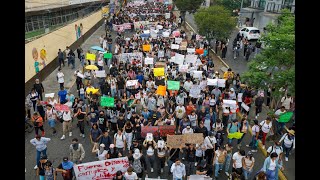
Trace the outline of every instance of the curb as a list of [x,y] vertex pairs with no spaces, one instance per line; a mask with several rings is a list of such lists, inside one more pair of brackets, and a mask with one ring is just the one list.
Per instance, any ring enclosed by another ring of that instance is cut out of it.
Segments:
[[[261,142],[259,140],[258,142],[258,146],[260,150],[265,157],[267,157],[267,153],[266,149],[263,149],[262,146],[263,146]],[[278,175],[280,180],[287,180],[287,179],[284,174],[281,170],[279,170]],[[248,129],[251,136],[252,136],[252,130],[250,126],[249,125],[249,129]],[[242,118],[242,116],[240,112],[238,112],[237,115],[238,117]]]

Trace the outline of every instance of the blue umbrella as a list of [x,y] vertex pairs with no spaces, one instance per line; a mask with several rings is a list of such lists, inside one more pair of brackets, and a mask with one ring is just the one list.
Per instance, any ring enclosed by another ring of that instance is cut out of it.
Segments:
[[105,50],[99,46],[92,46],[91,49],[100,51],[104,52]]

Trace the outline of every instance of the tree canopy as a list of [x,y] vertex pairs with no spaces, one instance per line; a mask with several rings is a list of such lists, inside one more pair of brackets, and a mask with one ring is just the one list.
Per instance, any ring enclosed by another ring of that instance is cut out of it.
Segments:
[[266,34],[262,35],[261,41],[264,43],[265,47],[249,64],[249,69],[242,75],[242,79],[248,84],[255,87],[260,88],[265,88],[269,85],[277,90],[273,93],[273,97],[278,97],[284,95],[278,90],[282,88],[286,89],[289,94],[294,95],[295,91],[295,17],[288,10],[284,10],[282,15],[278,19],[278,24],[268,24]]
[[200,8],[196,13],[194,17],[198,28],[201,35],[206,36],[208,32],[209,33],[212,34],[214,38],[219,39],[223,39],[229,36],[232,31],[235,27],[236,23],[235,19],[231,17],[231,12],[226,9],[222,6],[211,6],[207,8]]
[[[240,9],[241,5],[241,2],[242,0],[215,0],[215,4],[218,5],[224,6],[227,9],[231,11],[238,9]],[[250,1],[248,0],[243,0],[243,4],[243,8],[248,7],[250,5]]]
[[175,5],[176,5],[180,12],[180,13],[184,15],[187,11],[190,13],[192,13],[196,11],[200,6],[202,4],[203,0],[175,0],[173,1]]

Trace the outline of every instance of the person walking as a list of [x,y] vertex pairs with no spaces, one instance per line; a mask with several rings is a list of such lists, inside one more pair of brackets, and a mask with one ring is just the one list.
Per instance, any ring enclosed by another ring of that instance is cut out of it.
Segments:
[[254,124],[251,129],[252,129],[252,139],[250,143],[251,144],[246,145],[246,147],[251,147],[252,151],[251,149],[251,152],[257,152],[257,148],[258,142],[257,142],[260,130],[259,124],[257,119],[255,119],[253,120]]
[[71,180],[73,179],[74,169],[73,170],[74,163],[67,158],[69,157],[64,157],[63,160],[63,162],[59,164],[60,165],[56,168],[56,172],[60,172],[62,174],[63,180]]
[[215,137],[215,133],[212,131],[210,131],[208,136],[204,138],[204,143],[206,146],[205,156],[208,163],[208,164],[212,164],[212,161],[216,148],[215,146],[217,142]]
[[182,147],[181,150],[182,153],[185,152],[185,163],[187,179],[191,175],[195,173],[196,154],[196,150],[194,146],[194,144],[190,144],[185,147],[185,149],[184,151]]
[[58,58],[59,68],[61,69],[62,68],[61,66],[63,63],[63,67],[65,67],[64,60],[64,55],[62,51],[61,50],[60,48],[58,51]]
[[124,176],[126,180],[138,180],[138,177],[136,172],[132,172],[135,170],[131,167],[130,166],[127,170],[127,172],[125,172]]
[[36,147],[36,166],[33,168],[36,169],[38,168],[37,162],[38,163],[40,160],[41,153],[43,156],[47,156],[46,152],[47,150],[47,143],[51,140],[50,138],[42,137],[39,135],[38,134],[35,138],[30,140],[30,143]]
[[242,159],[242,168],[245,180],[251,179],[250,178],[250,176],[252,172],[254,166],[255,160],[253,156],[253,153],[250,151],[248,151],[247,155],[243,158]]
[[34,86],[33,87],[38,94],[39,96],[39,98],[42,102],[43,100],[42,93],[44,93],[44,89],[43,84],[38,80],[40,79],[36,79],[35,82]]
[[56,180],[56,171],[51,162],[49,161],[48,160],[45,164],[44,168],[45,168],[44,176],[46,179],[47,180]]
[[262,132],[259,132],[263,134],[262,135],[261,140],[263,145],[262,148],[265,149],[265,145],[266,137],[270,131],[273,135],[272,125],[271,118],[269,116],[265,119],[267,120],[265,120],[260,123],[261,129]]
[[237,143],[238,144],[238,148],[239,150],[241,146],[241,142],[246,134],[247,134],[249,128],[249,124],[246,118],[243,117],[240,123],[240,125],[239,129],[242,134],[243,132],[243,134],[240,139],[239,138]]
[[118,150],[121,154],[125,154],[124,153],[126,146],[126,139],[124,133],[123,135],[123,131],[122,128],[119,128],[117,132],[117,133],[114,134],[114,141],[113,139],[114,144],[117,149],[117,152]]
[[232,148],[233,150],[232,144],[228,143],[225,145],[225,151],[226,149],[227,153],[225,164],[225,173],[229,178],[229,170],[230,164],[232,157]]
[[178,158],[177,160],[176,158],[175,163],[173,163],[170,169],[170,171],[173,175],[173,180],[181,180],[185,178],[186,176],[186,171],[185,166]]
[[50,127],[52,130],[53,135],[55,135],[57,131],[56,131],[55,127],[57,118],[57,112],[53,109],[52,105],[48,104],[47,103],[46,108],[45,119],[48,123]]
[[146,139],[145,139],[143,143],[143,145],[146,149],[147,160],[149,161],[150,165],[150,172],[152,173],[154,172],[155,156],[155,150],[157,147],[157,146],[156,142],[152,139],[151,141]]
[[97,157],[100,161],[103,160],[104,160],[108,159],[108,155],[110,159],[110,155],[108,151],[109,150],[105,150],[105,145],[103,144],[94,143],[92,150],[92,153],[95,153]]
[[77,124],[79,128],[80,132],[80,137],[81,137],[85,138],[84,129],[84,120],[86,113],[87,112],[82,111],[82,107],[78,107],[77,111],[78,112],[74,114],[74,117],[77,117],[78,121]]
[[227,152],[223,146],[219,147],[215,152],[215,155],[213,160],[215,168],[215,177],[217,180],[220,172],[221,172],[226,159],[227,153]]
[[33,107],[33,110],[35,113],[36,109],[36,103],[39,98],[39,95],[34,88],[31,90],[30,97],[30,99],[32,103]]
[[285,133],[279,141],[280,144],[283,140],[283,142],[282,144],[283,150],[285,153],[285,161],[288,161],[288,158],[291,150],[295,149],[295,131],[292,129],[287,129],[287,133]]
[[63,137],[62,135],[61,140],[65,139],[66,134],[69,132],[69,135],[71,138],[72,134],[72,117],[71,112],[69,109],[68,111],[64,111],[62,114],[63,124]]
[[242,159],[245,155],[245,151],[243,149],[239,149],[238,152],[235,152],[232,157],[233,163],[232,173],[233,172],[235,172],[237,170],[241,172],[242,172]]
[[263,166],[262,171],[266,173],[267,177],[267,180],[278,180],[278,175],[279,169],[282,170],[284,170],[281,159],[278,160],[278,156],[276,152],[273,153],[265,159]]
[[47,162],[49,162],[46,155],[44,155],[40,157],[40,161],[38,163],[37,161],[36,176],[39,176],[40,180],[45,180],[45,166]]
[[57,76],[57,80],[60,85],[60,89],[63,88],[64,88],[64,73],[63,73],[61,68],[59,68],[58,71]]
[[262,106],[264,102],[264,95],[265,94],[261,93],[259,95],[255,100],[255,112],[256,118],[259,117],[259,114],[262,110]]
[[[237,119],[233,119],[235,120],[231,120],[233,121],[227,125],[227,135],[232,134],[230,133],[240,132],[238,121]],[[232,142],[233,138],[228,138],[228,143],[231,144],[232,144]]]
[[41,136],[45,136],[45,132],[43,126],[43,119],[39,114],[38,112],[35,112],[31,118],[32,121],[34,125],[35,129],[35,135],[38,136],[38,133],[39,129],[41,130],[42,134]]
[[85,151],[82,144],[78,142],[78,140],[79,139],[75,138],[73,140],[72,138],[72,143],[69,148],[70,152],[70,159],[73,163],[77,164],[81,164],[83,159],[84,159],[85,155]]

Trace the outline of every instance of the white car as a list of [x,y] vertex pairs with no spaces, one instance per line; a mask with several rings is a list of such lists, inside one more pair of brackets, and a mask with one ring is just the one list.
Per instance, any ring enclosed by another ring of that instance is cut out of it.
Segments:
[[255,39],[255,40],[259,39],[261,35],[260,34],[260,30],[258,28],[254,27],[244,27],[246,28],[242,28],[239,32],[241,37],[243,34],[243,37],[247,39],[248,40],[250,40]]

